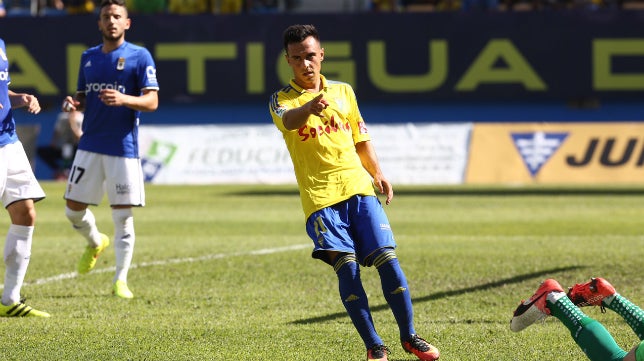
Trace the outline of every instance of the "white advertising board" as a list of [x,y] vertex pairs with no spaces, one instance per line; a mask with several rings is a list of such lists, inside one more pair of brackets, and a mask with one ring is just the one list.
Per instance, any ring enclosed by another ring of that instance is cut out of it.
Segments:
[[463,184],[468,158],[469,139],[472,127],[472,123],[443,124],[421,123],[408,123],[396,125],[372,125],[368,127],[383,172],[392,184]]
[[[201,125],[179,126],[140,126],[140,151],[144,173],[148,182],[163,184],[207,184],[220,183],[271,184],[296,183],[291,160],[281,135],[275,125]],[[447,125],[429,124],[370,125],[369,129],[384,173],[393,184],[458,184],[463,182],[467,160],[468,143],[472,125],[468,123]]]

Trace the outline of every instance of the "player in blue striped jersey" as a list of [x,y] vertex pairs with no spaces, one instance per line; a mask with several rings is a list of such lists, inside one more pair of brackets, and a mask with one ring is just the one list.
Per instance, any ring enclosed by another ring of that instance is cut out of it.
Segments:
[[87,205],[99,205],[106,191],[111,208],[114,225],[114,243],[116,263],[116,271],[112,290],[114,295],[123,298],[133,298],[132,294],[127,285],[127,276],[132,259],[135,237],[132,207],[145,205],[144,182],[138,148],[138,130],[140,113],[155,111],[158,106],[158,86],[155,64],[151,55],[147,49],[125,41],[125,33],[131,26],[124,0],[103,0],[101,3],[98,24],[103,40],[102,44],[86,50],[81,57],[77,89],[74,96],[68,96],[63,103],[63,111],[79,110],[84,112],[83,132],[71,170],[65,195],[66,203],[66,215],[74,227],[87,241],[87,247],[78,264],[78,273],[86,273],[93,269],[99,256],[109,244],[109,238],[97,229],[95,218]]

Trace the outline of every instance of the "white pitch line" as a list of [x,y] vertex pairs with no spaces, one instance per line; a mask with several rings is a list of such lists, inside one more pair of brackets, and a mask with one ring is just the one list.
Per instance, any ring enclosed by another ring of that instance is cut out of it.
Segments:
[[[184,263],[190,263],[231,257],[244,256],[263,255],[298,250],[310,247],[310,243],[292,246],[264,249],[246,252],[237,252],[226,254],[214,254],[197,257],[180,258],[149,262],[145,262],[138,264],[133,264],[130,269]],[[466,235],[430,235],[425,238],[430,239],[449,240],[449,239],[478,241],[501,240],[516,240],[520,241],[528,239],[539,238],[544,238],[542,235],[538,236],[516,235],[490,235],[486,236]],[[50,277],[38,279],[30,282],[26,282],[25,285],[40,285],[61,280],[70,279],[78,277],[78,272],[71,272]],[[617,238],[639,240],[644,240],[644,236],[638,235],[601,235],[602,238],[608,239]],[[545,237],[549,239],[583,239],[591,237],[586,235],[557,235]],[[110,267],[93,270],[92,273],[99,273],[114,272],[116,267]],[[0,285],[0,289],[4,289],[4,285]]]
[[[255,250],[253,251],[228,253],[212,254],[199,257],[193,257],[179,258],[140,263],[131,265],[130,269],[157,266],[163,266],[172,264],[189,263],[234,257],[247,256],[265,255],[304,249],[312,246],[309,244],[301,244],[299,245],[281,247]],[[24,283],[24,285],[40,285],[63,280],[75,278],[80,275],[76,272],[71,272],[50,277],[37,279],[33,281]],[[115,271],[115,267],[109,267],[93,270],[92,273],[100,273],[113,272]],[[0,289],[4,289],[4,285],[0,285]]]

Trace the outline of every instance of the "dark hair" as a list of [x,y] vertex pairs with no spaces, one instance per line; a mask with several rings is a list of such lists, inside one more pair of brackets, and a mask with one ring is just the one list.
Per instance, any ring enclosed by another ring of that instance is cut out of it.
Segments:
[[116,5],[126,7],[126,5],[125,0],[102,0],[100,4],[100,7],[101,9],[107,6],[114,5]]
[[298,24],[289,26],[283,33],[283,40],[284,50],[286,51],[289,44],[294,43],[300,43],[305,39],[310,36],[314,37],[318,42],[319,40],[318,32],[314,25],[302,25]]

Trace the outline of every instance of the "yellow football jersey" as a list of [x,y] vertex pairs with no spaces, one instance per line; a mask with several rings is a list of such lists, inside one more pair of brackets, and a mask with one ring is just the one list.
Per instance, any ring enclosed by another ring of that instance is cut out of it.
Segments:
[[346,83],[328,80],[321,75],[324,97],[329,104],[320,117],[311,115],[301,128],[290,131],[283,126],[282,115],[288,110],[301,106],[320,94],[308,92],[300,87],[292,79],[290,85],[272,94],[269,106],[273,121],[282,134],[291,157],[300,193],[303,210],[306,218],[316,211],[345,200],[356,194],[365,195],[376,195],[371,177],[363,167],[355,148],[356,143],[370,140],[364,121],[359,111],[354,91],[350,85]]

